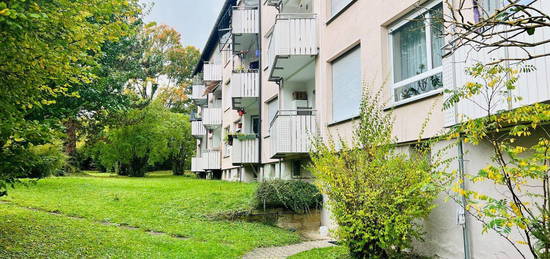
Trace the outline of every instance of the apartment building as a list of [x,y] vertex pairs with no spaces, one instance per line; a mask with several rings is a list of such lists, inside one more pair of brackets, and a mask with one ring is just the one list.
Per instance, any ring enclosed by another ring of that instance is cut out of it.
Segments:
[[[312,136],[351,138],[364,87],[377,91],[380,87],[395,117],[394,134],[402,152],[414,152],[414,142],[419,138],[430,138],[436,136],[448,127],[459,123],[464,114],[473,119],[484,115],[479,107],[470,102],[462,101],[453,109],[443,110],[444,90],[462,85],[470,79],[464,71],[466,67],[498,57],[511,57],[524,55],[521,50],[512,48],[489,52],[465,48],[449,53],[450,40],[442,37],[440,32],[446,30],[436,19],[448,11],[442,0],[420,1],[414,0],[227,0],[223,6],[195,72],[198,80],[193,86],[193,99],[197,105],[197,115],[193,117],[193,134],[197,139],[197,154],[193,161],[192,170],[207,177],[233,181],[262,181],[266,179],[311,179],[311,175],[304,166],[308,163]],[[427,232],[426,241],[417,246],[422,254],[446,258],[516,258],[516,252],[494,233],[481,234],[482,225],[464,213],[457,204],[441,200],[432,214],[424,223]],[[550,58],[541,58],[529,62],[537,67],[537,71],[521,76],[515,95],[523,96],[522,100],[511,102],[503,100],[499,109],[503,110],[550,100]],[[488,145],[465,145],[450,151],[449,156],[462,157],[452,169],[475,172],[490,162]],[[550,38],[550,29],[536,31],[531,37],[541,39]],[[540,0],[533,3],[550,14],[550,0]],[[467,188],[478,188],[495,193],[494,187],[473,183]],[[323,213],[323,226],[333,226],[327,209]],[[550,44],[533,48],[533,52],[550,53]],[[498,7],[499,0],[483,0],[488,9]],[[535,136],[520,141],[530,142]]]

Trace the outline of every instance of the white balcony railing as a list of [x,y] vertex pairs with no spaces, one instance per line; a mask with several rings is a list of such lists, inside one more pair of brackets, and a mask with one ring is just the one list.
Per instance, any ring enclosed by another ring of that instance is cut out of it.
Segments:
[[232,24],[232,34],[255,34],[259,32],[259,13],[257,8],[240,8],[236,7],[238,8],[233,9]]
[[255,98],[259,97],[259,75],[258,71],[254,71],[250,72],[242,72],[233,73],[231,78],[232,98]]
[[205,89],[204,85],[193,85],[192,88],[192,92],[191,99],[196,100],[206,101],[207,97],[205,94]]
[[209,128],[216,128],[222,125],[222,109],[220,108],[204,108],[202,117],[203,119],[203,123],[204,127]]
[[200,138],[206,135],[206,129],[204,126],[202,121],[198,120],[197,121],[193,121],[191,122],[192,130],[192,135],[195,137]]
[[202,157],[193,157],[191,160],[191,171],[194,172],[201,172],[205,171],[206,167],[206,160]]
[[316,111],[312,110],[279,110],[271,123],[270,131],[271,141],[271,152],[272,158],[279,158],[287,155],[308,153],[312,146],[312,136],[318,135],[318,129],[316,117]]
[[[318,54],[317,21],[315,14],[278,14],[269,41],[268,51],[269,73],[273,77],[274,69],[281,67],[276,63],[280,57],[305,56],[313,56]],[[296,66],[296,70],[300,68],[300,66]]]
[[259,138],[254,139],[249,139],[243,140],[235,139],[233,140],[232,157],[232,164],[248,164],[259,163]]
[[221,152],[219,151],[209,151],[207,152],[202,154],[204,159],[206,160],[205,164],[205,169],[210,170],[217,170],[221,169]]
[[203,80],[208,82],[215,81],[221,81],[222,79],[222,66],[218,64],[214,64],[206,63],[203,66]]

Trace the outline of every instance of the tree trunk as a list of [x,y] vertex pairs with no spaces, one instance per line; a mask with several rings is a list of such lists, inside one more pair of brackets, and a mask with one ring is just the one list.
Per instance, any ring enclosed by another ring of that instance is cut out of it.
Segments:
[[66,129],[65,152],[68,157],[67,164],[65,168],[65,173],[72,173],[78,171],[79,169],[76,146],[77,142],[77,133],[76,133],[78,125],[77,121],[71,118],[65,121],[64,125]]
[[184,174],[184,167],[185,161],[177,158],[173,158],[172,161],[172,170],[174,175],[180,176]]
[[146,157],[142,158],[137,157],[133,157],[130,163],[129,170],[128,172],[130,177],[144,177],[147,171],[147,159]]

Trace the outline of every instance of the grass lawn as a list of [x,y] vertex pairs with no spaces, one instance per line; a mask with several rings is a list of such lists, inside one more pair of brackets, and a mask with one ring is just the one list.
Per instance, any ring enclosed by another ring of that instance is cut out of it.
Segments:
[[[204,216],[220,212],[247,208],[257,185],[252,184],[211,181],[172,176],[167,173],[154,173],[145,178],[128,178],[101,174],[79,177],[51,178],[41,180],[36,184],[28,187],[18,186],[15,190],[11,190],[8,197],[0,198],[12,204],[0,204],[0,258],[40,257],[121,257],[142,258],[149,257],[160,258],[236,258],[257,247],[277,246],[299,242],[299,235],[281,229],[261,224],[209,220]],[[20,206],[40,209],[83,218],[77,219],[61,215],[53,215],[45,212],[19,208]],[[102,224],[101,222],[110,222],[137,227],[140,229],[129,229]],[[188,238],[183,240],[166,235],[151,235],[144,231],[155,231]]]
[[347,248],[342,246],[334,246],[336,247],[319,248],[303,252],[290,257],[288,259],[346,259],[350,258],[349,253]]

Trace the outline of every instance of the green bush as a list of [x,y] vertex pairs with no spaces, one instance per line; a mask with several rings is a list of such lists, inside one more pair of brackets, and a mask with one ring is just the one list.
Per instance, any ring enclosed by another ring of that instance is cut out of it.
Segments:
[[322,205],[322,196],[316,186],[310,183],[304,181],[272,180],[261,183],[255,193],[256,208],[283,208],[288,209],[297,213],[308,213],[312,209],[319,209]]
[[62,149],[62,145],[59,143],[55,143],[51,144],[48,144],[33,146],[29,148],[30,154],[27,161],[27,166],[26,173],[23,177],[32,178],[42,178],[47,177],[53,175],[60,175],[64,174],[63,169],[66,164],[67,156],[63,153]]
[[312,164],[310,169],[316,177],[316,182],[322,193],[328,195],[328,203],[334,218],[338,225],[337,235],[342,244],[347,246],[353,258],[403,258],[403,252],[411,248],[413,240],[421,240],[423,232],[418,220],[428,215],[433,207],[433,200],[437,197],[438,189],[434,183],[435,179],[429,159],[429,150],[419,146],[417,155],[410,158],[396,151],[392,137],[392,115],[383,111],[384,106],[379,103],[376,94],[373,99],[364,98],[361,111],[360,124],[355,133],[355,140],[350,144],[342,140],[325,142],[321,139],[316,139],[315,152],[311,152]]

